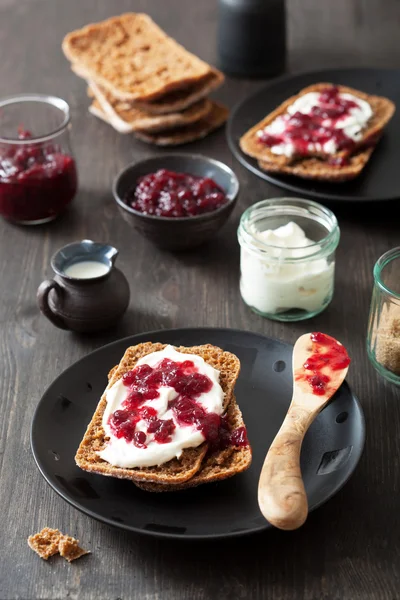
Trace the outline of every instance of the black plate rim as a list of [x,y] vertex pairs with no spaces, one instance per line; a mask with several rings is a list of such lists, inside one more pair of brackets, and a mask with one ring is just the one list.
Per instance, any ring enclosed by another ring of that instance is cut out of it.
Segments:
[[[188,332],[208,332],[246,334],[282,344],[293,348],[293,344],[281,339],[250,331],[235,328],[211,327],[191,327],[187,328],[171,328],[154,330],[124,337],[104,345],[83,356],[59,374],[44,391],[36,407],[32,418],[30,432],[30,444],[33,457],[39,471],[49,486],[66,502],[82,513],[111,527],[139,534],[157,538],[192,541],[226,539],[253,535],[274,527],[266,521],[264,525],[256,528],[233,532],[224,533],[199,535],[195,534],[185,535],[147,530],[117,522],[102,516],[95,512],[82,506],[56,487],[47,475],[36,452],[33,431],[43,398],[57,381],[64,376],[82,360],[104,350],[109,347],[126,341],[154,335],[177,334]],[[324,504],[337,494],[348,482],[358,465],[364,450],[366,434],[365,417],[361,403],[345,380],[342,385],[346,386],[358,410],[361,439],[359,454],[354,465],[346,474],[342,481],[332,488],[328,496],[309,508],[309,514]]]
[[246,156],[241,150],[232,133],[232,129],[236,114],[247,102],[264,93],[269,89],[286,81],[290,81],[307,76],[323,77],[335,72],[352,72],[357,71],[367,73],[392,72],[400,75],[400,69],[385,67],[356,67],[331,68],[316,70],[297,71],[294,73],[290,73],[274,78],[265,85],[246,97],[235,105],[231,111],[226,128],[226,137],[229,148],[237,160],[249,171],[256,175],[260,178],[280,188],[298,195],[302,195],[317,200],[356,202],[369,202],[392,201],[399,200],[399,196],[382,196],[377,199],[364,196],[348,196],[344,194],[333,194],[309,190],[302,190],[294,184],[288,183],[280,179],[279,175],[271,175],[261,170],[256,164],[256,159]]

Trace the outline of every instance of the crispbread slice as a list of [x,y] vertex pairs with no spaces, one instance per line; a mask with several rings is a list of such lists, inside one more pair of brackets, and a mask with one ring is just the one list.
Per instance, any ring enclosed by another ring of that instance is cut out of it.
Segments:
[[[139,139],[147,143],[162,146],[175,146],[191,142],[203,138],[214,130],[223,125],[227,118],[229,113],[227,107],[213,100],[210,112],[204,117],[197,122],[187,126],[173,129],[167,131],[152,134],[142,131],[136,131],[132,133]],[[106,114],[105,115],[97,101],[93,101],[89,108],[89,112],[109,124],[111,124]]]
[[334,182],[341,182],[353,179],[359,175],[369,160],[375,146],[371,146],[356,153],[348,158],[348,164],[340,166],[333,165],[328,162],[315,157],[301,160],[291,165],[278,165],[264,161],[258,161],[260,168],[267,172],[292,175],[306,179]]
[[126,13],[98,23],[90,24],[65,36],[62,46],[65,55],[73,63],[81,64],[88,73],[90,78],[112,92],[114,96],[124,99],[149,101],[163,95],[168,91],[181,88],[189,84],[200,80],[210,74],[211,67],[199,58],[189,52],[170,37],[146,14],[138,13]]
[[[250,445],[245,447],[233,446],[207,454],[199,470],[191,479],[184,483],[172,485],[170,484],[159,484],[143,482],[135,482],[135,485],[143,490],[155,492],[176,491],[198,486],[199,485],[229,478],[244,471],[250,467],[252,459],[252,453]],[[227,416],[231,429],[245,426],[242,415],[234,396],[227,410]]]
[[[257,132],[273,122],[277,117],[286,113],[288,107],[301,96],[311,92],[321,92],[324,88],[334,85],[331,83],[317,83],[303,89],[297,94],[289,98],[262,120],[245,133],[239,140],[240,147],[244,153],[261,161],[280,166],[286,166],[296,161],[299,157],[295,156],[289,157],[272,153],[271,150],[260,142],[257,137]],[[366,128],[362,139],[357,143],[356,147],[363,146],[370,140],[375,140],[375,137],[380,134],[393,115],[396,107],[392,101],[384,97],[370,95],[346,86],[338,86],[340,93],[348,93],[366,101],[370,104],[373,111],[373,115],[370,120]],[[332,156],[340,156],[346,154],[346,151],[341,151]],[[328,155],[316,152],[312,155],[324,157]]]
[[155,115],[138,108],[128,102],[114,98],[107,91],[102,89],[94,83],[90,82],[88,90],[88,94],[96,99],[102,111],[106,114],[109,121],[115,129],[121,133],[129,133],[133,131],[140,130],[151,133],[157,132],[184,126],[198,121],[210,112],[212,106],[211,101],[206,99],[200,100],[182,112],[171,113],[164,115]]
[[[199,81],[189,85],[184,88],[170,92],[155,100],[147,102],[135,101],[128,101],[135,107],[152,114],[166,114],[181,111],[187,108],[196,102],[204,98],[221,86],[225,78],[221,72],[213,68],[209,75]],[[85,80],[90,80],[90,75],[82,66],[73,64],[71,68],[74,73]]]
[[[184,450],[180,459],[174,459],[160,466],[141,468],[123,468],[112,466],[98,456],[98,452],[103,448],[107,441],[102,424],[102,419],[106,404],[105,394],[103,394],[76,454],[75,459],[78,466],[84,470],[108,476],[126,479],[159,483],[181,483],[190,479],[199,470],[202,461],[207,451],[207,444],[203,443],[198,447]],[[191,347],[176,347],[177,351],[199,355],[209,364],[220,371],[220,384],[224,392],[224,411],[228,407],[233,395],[234,388],[240,369],[240,361],[236,356],[210,344]],[[111,372],[111,378],[106,390],[110,387],[127,372],[133,369],[138,360],[142,357],[165,348],[166,344],[147,342],[127,349],[116,370]]]

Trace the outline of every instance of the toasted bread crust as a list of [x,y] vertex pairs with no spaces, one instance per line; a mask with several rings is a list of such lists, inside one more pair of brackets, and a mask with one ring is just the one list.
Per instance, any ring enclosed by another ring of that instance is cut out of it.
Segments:
[[198,121],[209,113],[212,107],[211,101],[206,99],[200,100],[183,111],[174,113],[170,113],[163,115],[154,115],[143,110],[136,108],[129,103],[114,98],[107,91],[102,89],[92,82],[88,88],[88,95],[95,98],[94,105],[106,115],[110,123],[115,129],[121,133],[128,133],[139,130],[150,133],[155,133],[168,130],[177,127],[182,127]]
[[349,164],[338,166],[332,165],[325,161],[314,157],[302,160],[290,165],[278,165],[264,161],[258,161],[260,168],[269,173],[279,173],[287,175],[293,175],[304,179],[308,179],[331,182],[342,182],[351,180],[358,176],[368,162],[370,157],[374,150],[375,146],[372,146],[366,149],[362,150],[349,157]]
[[[278,167],[286,167],[297,161],[299,157],[295,156],[289,157],[272,153],[270,149],[258,141],[257,132],[273,122],[279,116],[283,115],[291,104],[300,97],[311,92],[321,92],[324,88],[334,85],[331,83],[317,83],[303,89],[297,94],[289,98],[263,119],[255,125],[242,136],[239,141],[240,147],[244,153],[264,163]],[[366,128],[362,139],[357,144],[356,149],[361,146],[365,146],[370,140],[374,140],[381,132],[393,115],[395,110],[395,104],[390,100],[381,96],[370,95],[346,86],[338,85],[340,93],[348,93],[368,102],[373,110],[373,114]],[[312,156],[319,156],[324,158],[329,155],[315,152]],[[343,151],[332,156],[340,156],[347,153]],[[311,158],[312,154],[305,158]],[[274,172],[278,172],[277,168]]]
[[158,27],[148,15],[140,13],[126,13],[98,23],[90,24],[65,36],[62,46],[65,55],[71,62],[82,65],[91,79],[110,91],[114,96],[122,99],[151,101],[173,90],[178,89],[207,77],[210,73],[211,67],[199,58],[189,52]]
[[[172,485],[170,484],[159,484],[143,482],[134,482],[138,487],[146,491],[156,492],[177,491],[194,487],[205,483],[209,483],[229,478],[246,470],[250,467],[252,458],[252,453],[250,445],[244,447],[234,446],[208,453],[205,457],[199,470],[191,479],[184,483]],[[243,417],[234,397],[229,405],[227,412],[227,416],[231,429],[235,429],[244,426]]]
[[[196,448],[185,449],[179,459],[174,459],[160,466],[141,468],[124,468],[112,466],[98,456],[98,452],[103,448],[107,441],[102,424],[102,419],[106,404],[106,391],[127,372],[133,369],[139,359],[153,352],[159,351],[165,348],[165,344],[147,342],[127,349],[117,368],[110,371],[111,379],[98,405],[75,456],[76,464],[84,470],[108,476],[139,481],[144,481],[158,483],[182,483],[193,477],[200,467],[208,448],[205,442]],[[240,369],[240,362],[236,356],[217,347],[207,344],[188,348],[184,347],[177,347],[176,351],[199,355],[209,364],[220,371],[220,384],[224,392],[224,411],[227,409],[232,398],[234,388]]]

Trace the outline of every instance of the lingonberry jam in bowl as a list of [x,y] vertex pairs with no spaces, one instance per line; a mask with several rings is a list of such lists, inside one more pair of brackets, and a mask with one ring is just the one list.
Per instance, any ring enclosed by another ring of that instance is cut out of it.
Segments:
[[60,98],[45,95],[27,94],[0,100],[0,214],[6,219],[19,224],[30,225],[45,223],[54,219],[65,210],[75,196],[77,189],[77,174],[76,165],[71,150],[69,136],[70,113],[68,104]]
[[124,219],[138,231],[160,247],[169,250],[181,250],[195,247],[211,239],[226,222],[233,209],[238,195],[239,185],[237,178],[233,172],[227,165],[205,156],[176,153],[149,158],[128,166],[116,177],[113,187],[113,194]]
[[190,174],[160,169],[156,172],[143,176],[126,192],[125,202],[134,209],[144,214],[173,218],[180,217],[191,217],[210,212],[216,210],[225,204],[227,200],[225,192],[212,178],[200,177]]

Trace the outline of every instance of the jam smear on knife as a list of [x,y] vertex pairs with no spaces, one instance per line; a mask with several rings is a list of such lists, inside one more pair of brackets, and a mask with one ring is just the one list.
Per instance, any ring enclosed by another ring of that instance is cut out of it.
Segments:
[[315,332],[310,335],[312,343],[312,353],[308,358],[303,365],[304,370],[312,373],[302,372],[296,374],[296,380],[303,380],[307,381],[315,395],[324,395],[331,379],[323,370],[326,367],[334,371],[346,368],[350,363],[350,359],[344,346],[340,344],[333,338],[328,335],[319,332]]

